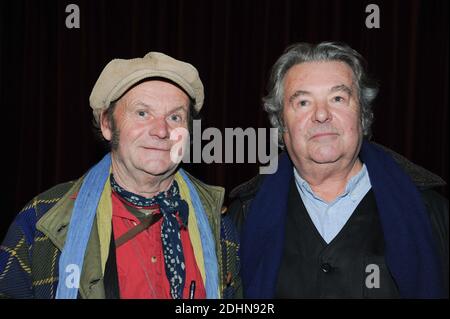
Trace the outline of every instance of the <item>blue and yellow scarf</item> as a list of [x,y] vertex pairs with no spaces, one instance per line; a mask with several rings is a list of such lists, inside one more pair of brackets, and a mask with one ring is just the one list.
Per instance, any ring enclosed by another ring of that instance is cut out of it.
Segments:
[[[111,156],[109,152],[105,157],[90,170],[86,175],[75,202],[65,244],[59,262],[59,279],[56,299],[76,299],[78,291],[86,248],[94,222],[96,218],[99,232],[100,241],[101,263],[104,271],[109,249],[111,230],[112,207],[111,202],[111,188],[109,179],[111,163]],[[180,189],[180,195],[187,203],[189,208],[188,221],[188,229],[194,250],[195,259],[200,270],[206,291],[207,298],[220,298],[219,290],[218,261],[215,249],[215,241],[208,220],[207,216],[195,187],[185,172],[181,169],[174,175]],[[73,269],[77,269],[78,276],[74,277]]]

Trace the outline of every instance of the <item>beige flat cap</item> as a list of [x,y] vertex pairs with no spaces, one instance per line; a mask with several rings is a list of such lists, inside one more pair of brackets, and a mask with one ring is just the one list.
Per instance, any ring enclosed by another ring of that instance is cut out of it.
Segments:
[[156,52],[150,52],[142,58],[128,59],[115,59],[108,63],[103,70],[94,86],[89,99],[90,105],[92,108],[96,122],[98,123],[100,114],[109,107],[111,102],[113,102],[122,96],[127,90],[140,81],[147,78],[158,77],[165,78],[179,85],[195,102],[194,109],[199,112],[204,102],[204,89],[198,73],[195,67],[188,63],[180,61],[162,53]]

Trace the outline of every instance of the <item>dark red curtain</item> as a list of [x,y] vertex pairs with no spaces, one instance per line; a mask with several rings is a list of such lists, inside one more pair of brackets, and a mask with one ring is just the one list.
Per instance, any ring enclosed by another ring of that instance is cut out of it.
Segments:
[[[180,59],[188,61],[197,67],[205,86],[206,94],[202,127],[218,127],[224,132],[225,127],[270,127],[261,106],[270,67],[288,44],[301,41],[316,42],[327,40],[345,41],[368,59],[370,73],[379,81],[381,90],[375,106],[374,140],[391,148],[448,180],[448,1],[426,0],[385,1],[313,0],[222,0],[176,0],[142,1],[82,0],[24,1],[0,1],[0,98],[3,145],[2,150],[2,213],[0,219],[1,238],[13,217],[32,197],[56,184],[79,177],[105,153],[105,149],[95,140],[88,98],[95,81],[105,64],[115,57],[128,58],[142,56],[149,51],[161,51]],[[225,186],[228,191],[258,172],[257,164],[191,164],[187,168],[208,183]],[[376,3],[380,9],[381,24],[379,29],[369,29],[365,27],[366,5]],[[80,9],[80,29],[69,29],[65,27],[66,5],[76,3]],[[442,188],[441,192],[448,196],[448,188]]]

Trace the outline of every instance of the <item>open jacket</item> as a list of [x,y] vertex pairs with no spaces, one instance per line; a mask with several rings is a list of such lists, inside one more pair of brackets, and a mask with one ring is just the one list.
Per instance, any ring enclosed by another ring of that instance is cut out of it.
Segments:
[[[75,200],[77,194],[83,181],[82,177],[76,181],[60,184],[37,196],[27,204],[16,217],[9,229],[0,249],[0,297],[7,298],[55,298],[59,272],[58,268],[59,258],[65,242]],[[207,215],[214,238],[219,271],[219,284],[221,296],[225,298],[233,298],[240,287],[238,256],[237,252],[239,243],[233,224],[226,216],[221,215],[224,193],[224,188],[207,185],[191,176],[189,177],[196,188]],[[86,252],[83,269],[80,280],[79,297],[99,299],[105,298],[104,276],[102,272],[98,231],[96,222],[94,221]]]

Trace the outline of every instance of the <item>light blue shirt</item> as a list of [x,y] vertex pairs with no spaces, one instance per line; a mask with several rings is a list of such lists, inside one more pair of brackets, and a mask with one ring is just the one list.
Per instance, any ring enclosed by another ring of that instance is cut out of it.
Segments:
[[349,180],[343,193],[337,197],[334,201],[328,203],[315,194],[308,183],[300,176],[294,166],[294,173],[296,185],[299,193],[307,211],[316,228],[320,234],[327,243],[331,242],[344,226],[360,202],[371,188],[371,184],[365,164],[358,173]]

